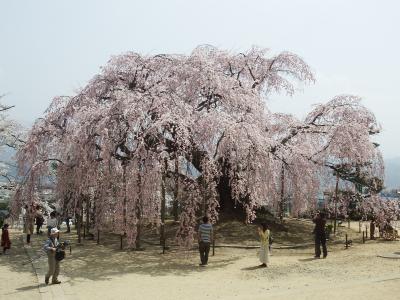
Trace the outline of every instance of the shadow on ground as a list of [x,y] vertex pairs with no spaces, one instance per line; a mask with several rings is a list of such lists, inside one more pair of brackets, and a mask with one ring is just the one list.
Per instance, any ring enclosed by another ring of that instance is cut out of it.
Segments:
[[200,267],[198,253],[196,250],[186,250],[178,249],[167,251],[164,255],[160,246],[146,245],[144,251],[119,250],[120,242],[120,236],[102,233],[102,243],[98,245],[94,240],[83,240],[80,246],[77,245],[76,237],[72,234],[65,235],[64,238],[72,241],[73,247],[71,256],[67,255],[66,259],[62,263],[61,269],[72,279],[81,278],[86,278],[92,280],[105,280],[128,273],[132,273],[153,276],[164,276],[173,275],[184,276],[191,273],[198,273],[225,267],[239,258],[237,257],[225,257],[216,255],[212,257],[210,252],[209,265],[206,267]]
[[11,230],[10,233],[11,243],[12,241],[11,249],[8,255],[0,255],[0,264],[7,267],[11,270],[15,272],[31,273],[34,271],[31,264],[29,259],[26,253],[21,240],[22,233],[15,230]]

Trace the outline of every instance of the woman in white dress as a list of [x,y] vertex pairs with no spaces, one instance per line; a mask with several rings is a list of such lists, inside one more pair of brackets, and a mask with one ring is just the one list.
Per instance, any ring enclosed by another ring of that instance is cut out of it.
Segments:
[[259,257],[261,264],[259,267],[266,267],[269,262],[269,240],[270,232],[266,224],[260,224],[258,228],[258,232],[260,239],[260,246]]

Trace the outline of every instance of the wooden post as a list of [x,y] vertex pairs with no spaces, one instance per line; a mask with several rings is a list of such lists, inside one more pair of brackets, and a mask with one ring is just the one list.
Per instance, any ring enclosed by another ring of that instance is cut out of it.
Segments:
[[212,256],[215,256],[215,239],[213,239],[212,244]]
[[83,239],[87,238],[86,237],[86,225],[87,224],[83,223]]
[[346,232],[345,237],[345,248],[348,249],[348,236]]
[[339,173],[337,173],[336,176],[336,183],[335,194],[335,198],[334,215],[334,233],[336,236],[337,220],[337,209],[338,195],[338,191],[339,177]]
[[166,243],[165,238],[164,238],[162,246],[163,246],[163,254],[165,254],[166,247]]
[[359,233],[361,233],[361,221],[359,221]]
[[368,238],[368,226],[367,225],[365,226],[366,232],[365,237],[367,241]]
[[97,243],[99,246],[100,238],[100,230],[97,230]]
[[348,218],[348,227],[350,230],[350,218]]
[[364,231],[362,231],[362,242],[364,245],[365,242]]
[[123,236],[121,233],[120,238],[120,250],[124,249],[123,248]]

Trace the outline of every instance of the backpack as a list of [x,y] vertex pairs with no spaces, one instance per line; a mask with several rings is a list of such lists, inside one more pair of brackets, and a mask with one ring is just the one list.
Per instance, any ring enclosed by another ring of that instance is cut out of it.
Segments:
[[63,248],[57,247],[55,255],[55,259],[58,261],[62,261],[65,257],[65,250],[61,249]]

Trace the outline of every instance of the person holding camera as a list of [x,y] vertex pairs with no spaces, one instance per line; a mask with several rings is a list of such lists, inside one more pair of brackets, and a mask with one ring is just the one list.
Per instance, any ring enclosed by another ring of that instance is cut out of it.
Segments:
[[44,250],[46,251],[48,258],[48,271],[45,277],[45,283],[48,284],[49,282],[50,277],[52,277],[52,284],[59,284],[62,282],[58,280],[58,277],[60,269],[60,259],[58,258],[57,251],[65,251],[59,247],[61,246],[58,239],[59,231],[56,227],[50,230],[50,235],[46,242],[45,241]]

